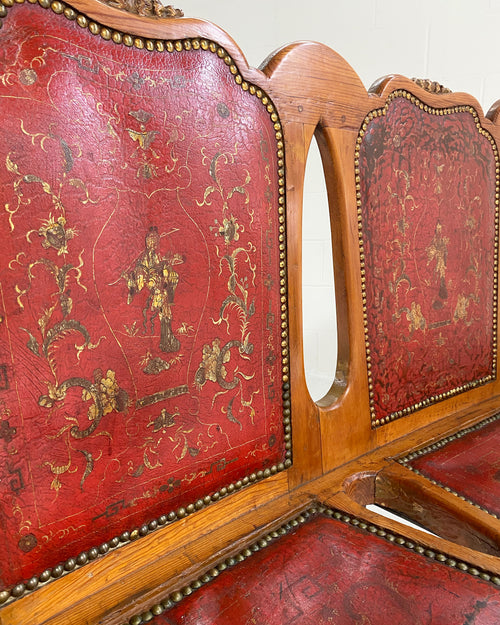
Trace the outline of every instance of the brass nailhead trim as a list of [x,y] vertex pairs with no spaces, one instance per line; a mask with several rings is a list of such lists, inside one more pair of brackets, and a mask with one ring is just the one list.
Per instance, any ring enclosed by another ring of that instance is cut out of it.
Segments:
[[[497,340],[496,336],[498,313],[497,280],[499,264],[499,228],[500,192],[500,162],[498,149],[495,141],[489,132],[482,128],[477,111],[471,105],[460,105],[444,108],[436,108],[426,105],[411,93],[403,89],[399,89],[389,94],[384,107],[369,112],[363,122],[356,141],[354,164],[360,261],[363,310],[366,314],[366,280],[365,275],[366,269],[364,249],[364,237],[362,219],[361,189],[359,171],[360,150],[364,135],[370,121],[377,117],[382,117],[386,115],[390,103],[396,98],[405,98],[420,109],[430,114],[439,116],[460,113],[467,113],[472,115],[479,133],[490,141],[495,161],[495,186],[496,190],[495,201],[494,281],[493,302],[492,374],[486,376],[424,399],[417,403],[406,407],[379,419],[376,418],[373,392],[369,396],[371,423],[372,428],[376,428],[413,413],[421,409],[464,392],[479,387],[496,379]],[[368,379],[369,387],[373,388],[373,380],[370,351],[370,344],[368,338],[368,319],[365,313],[363,319]]]
[[[226,496],[256,482],[289,468],[292,464],[291,409],[289,369],[289,353],[287,291],[285,227],[286,221],[286,191],[284,149],[282,127],[276,110],[269,97],[257,86],[244,81],[234,61],[224,48],[214,42],[201,38],[197,38],[174,41],[151,40],[114,31],[91,20],[59,0],[27,0],[33,4],[38,3],[42,8],[49,9],[71,21],[76,21],[79,26],[87,29],[95,36],[99,35],[106,41],[151,52],[165,52],[169,53],[202,49],[215,54],[222,59],[238,84],[252,96],[257,97],[265,107],[271,119],[275,133],[278,176],[278,217],[280,225],[279,244],[280,287],[282,312],[281,317],[282,402],[283,410],[284,444],[285,450],[284,461],[265,469],[244,477],[195,502],[168,513],[138,528],[124,532],[109,541],[82,553],[76,557],[43,572],[24,583],[17,584],[9,590],[0,591],[0,607],[73,570],[82,566],[102,555],[123,545],[197,511]],[[0,0],[0,18],[7,15],[7,9],[16,3],[23,4],[26,0]]]
[[424,478],[434,485],[441,487],[446,491],[478,509],[497,519],[500,517],[497,514],[476,503],[443,483],[432,479],[427,476],[419,470],[413,467],[410,463],[414,460],[444,447],[448,444],[469,434],[475,432],[500,419],[500,413],[487,418],[473,426],[465,428],[451,435],[437,441],[397,459],[397,462],[414,473]]
[[436,551],[425,546],[414,542],[401,535],[388,531],[381,527],[345,513],[321,505],[317,505],[306,510],[277,529],[262,536],[252,544],[235,555],[225,559],[193,581],[173,592],[160,602],[155,604],[143,613],[132,616],[124,625],[142,625],[150,621],[154,615],[160,615],[206,584],[210,582],[226,569],[233,567],[269,545],[318,514],[323,514],[343,523],[366,531],[392,543],[414,552],[428,559],[434,560],[451,568],[455,568],[484,581],[490,582],[496,586],[500,586],[500,577],[490,572],[475,567],[463,561],[456,560],[443,552]]

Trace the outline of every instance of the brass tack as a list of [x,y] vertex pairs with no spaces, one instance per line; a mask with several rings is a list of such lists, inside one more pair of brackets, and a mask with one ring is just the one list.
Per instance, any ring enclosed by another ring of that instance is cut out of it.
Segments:
[[39,578],[41,583],[44,583],[49,580],[51,576],[51,572],[50,569],[46,569],[40,574]]
[[96,559],[98,557],[99,553],[98,549],[95,547],[94,547],[90,549],[87,554],[89,559],[92,560]]
[[19,583],[14,586],[11,590],[11,594],[12,596],[17,598],[21,596],[24,592],[25,590],[25,586],[23,583]]
[[[81,27],[84,28],[86,28],[88,24],[88,20],[87,19],[84,15],[80,14],[79,14],[76,19],[77,24]],[[43,6],[42,2],[46,1],[44,0],[40,0],[40,4]]]
[[124,34],[122,38],[123,44],[127,46],[128,47],[132,47],[134,44],[134,40],[132,36],[127,34]]
[[63,13],[64,9],[64,7],[63,3],[57,0],[56,0],[51,3],[51,8],[54,13],[59,14]]
[[71,571],[75,568],[77,563],[75,558],[70,558],[65,562],[64,567],[64,569],[67,571]]
[[115,30],[112,34],[112,38],[113,42],[117,44],[121,44],[122,40],[122,34],[116,31]]

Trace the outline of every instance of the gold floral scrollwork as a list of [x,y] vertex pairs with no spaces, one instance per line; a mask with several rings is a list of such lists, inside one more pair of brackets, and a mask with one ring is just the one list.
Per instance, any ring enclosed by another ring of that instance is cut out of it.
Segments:
[[184,15],[183,11],[170,5],[165,6],[158,0],[103,0],[106,5],[144,17],[167,18],[174,18],[183,17]]

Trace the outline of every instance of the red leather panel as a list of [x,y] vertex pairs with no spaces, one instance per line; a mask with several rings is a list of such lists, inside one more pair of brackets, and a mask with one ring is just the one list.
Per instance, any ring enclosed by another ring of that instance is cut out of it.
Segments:
[[496,625],[500,619],[500,590],[492,584],[420,555],[363,530],[320,515],[250,557],[244,562],[226,570],[213,580],[152,621],[153,625],[264,625],[321,625],[325,624],[346,625],[428,624],[451,625],[470,623],[477,625]]
[[431,450],[416,458],[403,463],[425,476],[453,490],[488,511],[500,517],[500,419],[496,418],[493,422],[487,423],[482,427],[476,428],[466,431],[436,450]]
[[0,32],[0,232],[0,525],[0,581],[7,586],[171,511],[191,504],[255,472],[282,465],[285,459],[282,384],[277,149],[275,124],[260,98],[239,87],[225,62],[217,54],[202,48],[161,53],[124,47],[95,37],[64,17],[28,4],[11,8]]
[[493,281],[496,267],[495,230],[496,219],[495,200],[495,160],[490,137],[479,132],[475,112],[465,107],[440,111],[428,109],[405,93],[391,99],[386,109],[367,122],[359,151],[360,193],[367,310],[366,335],[372,388],[371,411],[373,425],[379,425],[458,392],[489,381],[496,376],[493,342],[493,323],[496,316]]

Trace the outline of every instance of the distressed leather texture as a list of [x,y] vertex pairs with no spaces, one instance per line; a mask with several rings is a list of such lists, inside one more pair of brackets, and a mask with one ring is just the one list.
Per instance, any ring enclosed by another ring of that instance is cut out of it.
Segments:
[[355,623],[370,625],[385,625],[389,623],[438,623],[442,625],[471,622],[480,625],[494,625],[500,619],[500,596],[492,585],[457,569],[446,566],[362,529],[322,515],[318,515],[238,564],[220,573],[215,579],[151,621],[155,625],[231,625],[236,622],[241,625],[299,623],[303,625],[351,625]]
[[494,278],[497,268],[495,192],[495,159],[490,137],[480,133],[474,113],[468,110],[433,110],[408,100],[412,94],[390,98],[387,107],[368,120],[359,149],[359,199],[365,275],[364,296],[368,313],[365,326],[371,391],[370,398],[372,423],[377,426],[455,394],[493,380],[496,376],[496,346],[493,339],[496,314]]
[[170,512],[197,503],[246,476],[282,463],[285,457],[282,383],[277,151],[274,124],[262,101],[237,85],[226,63],[216,54],[202,48],[161,53],[130,49],[93,37],[72,22],[34,5],[11,8],[0,32],[0,106],[2,111],[0,181],[0,520],[3,538],[0,544],[0,581],[8,586]]

